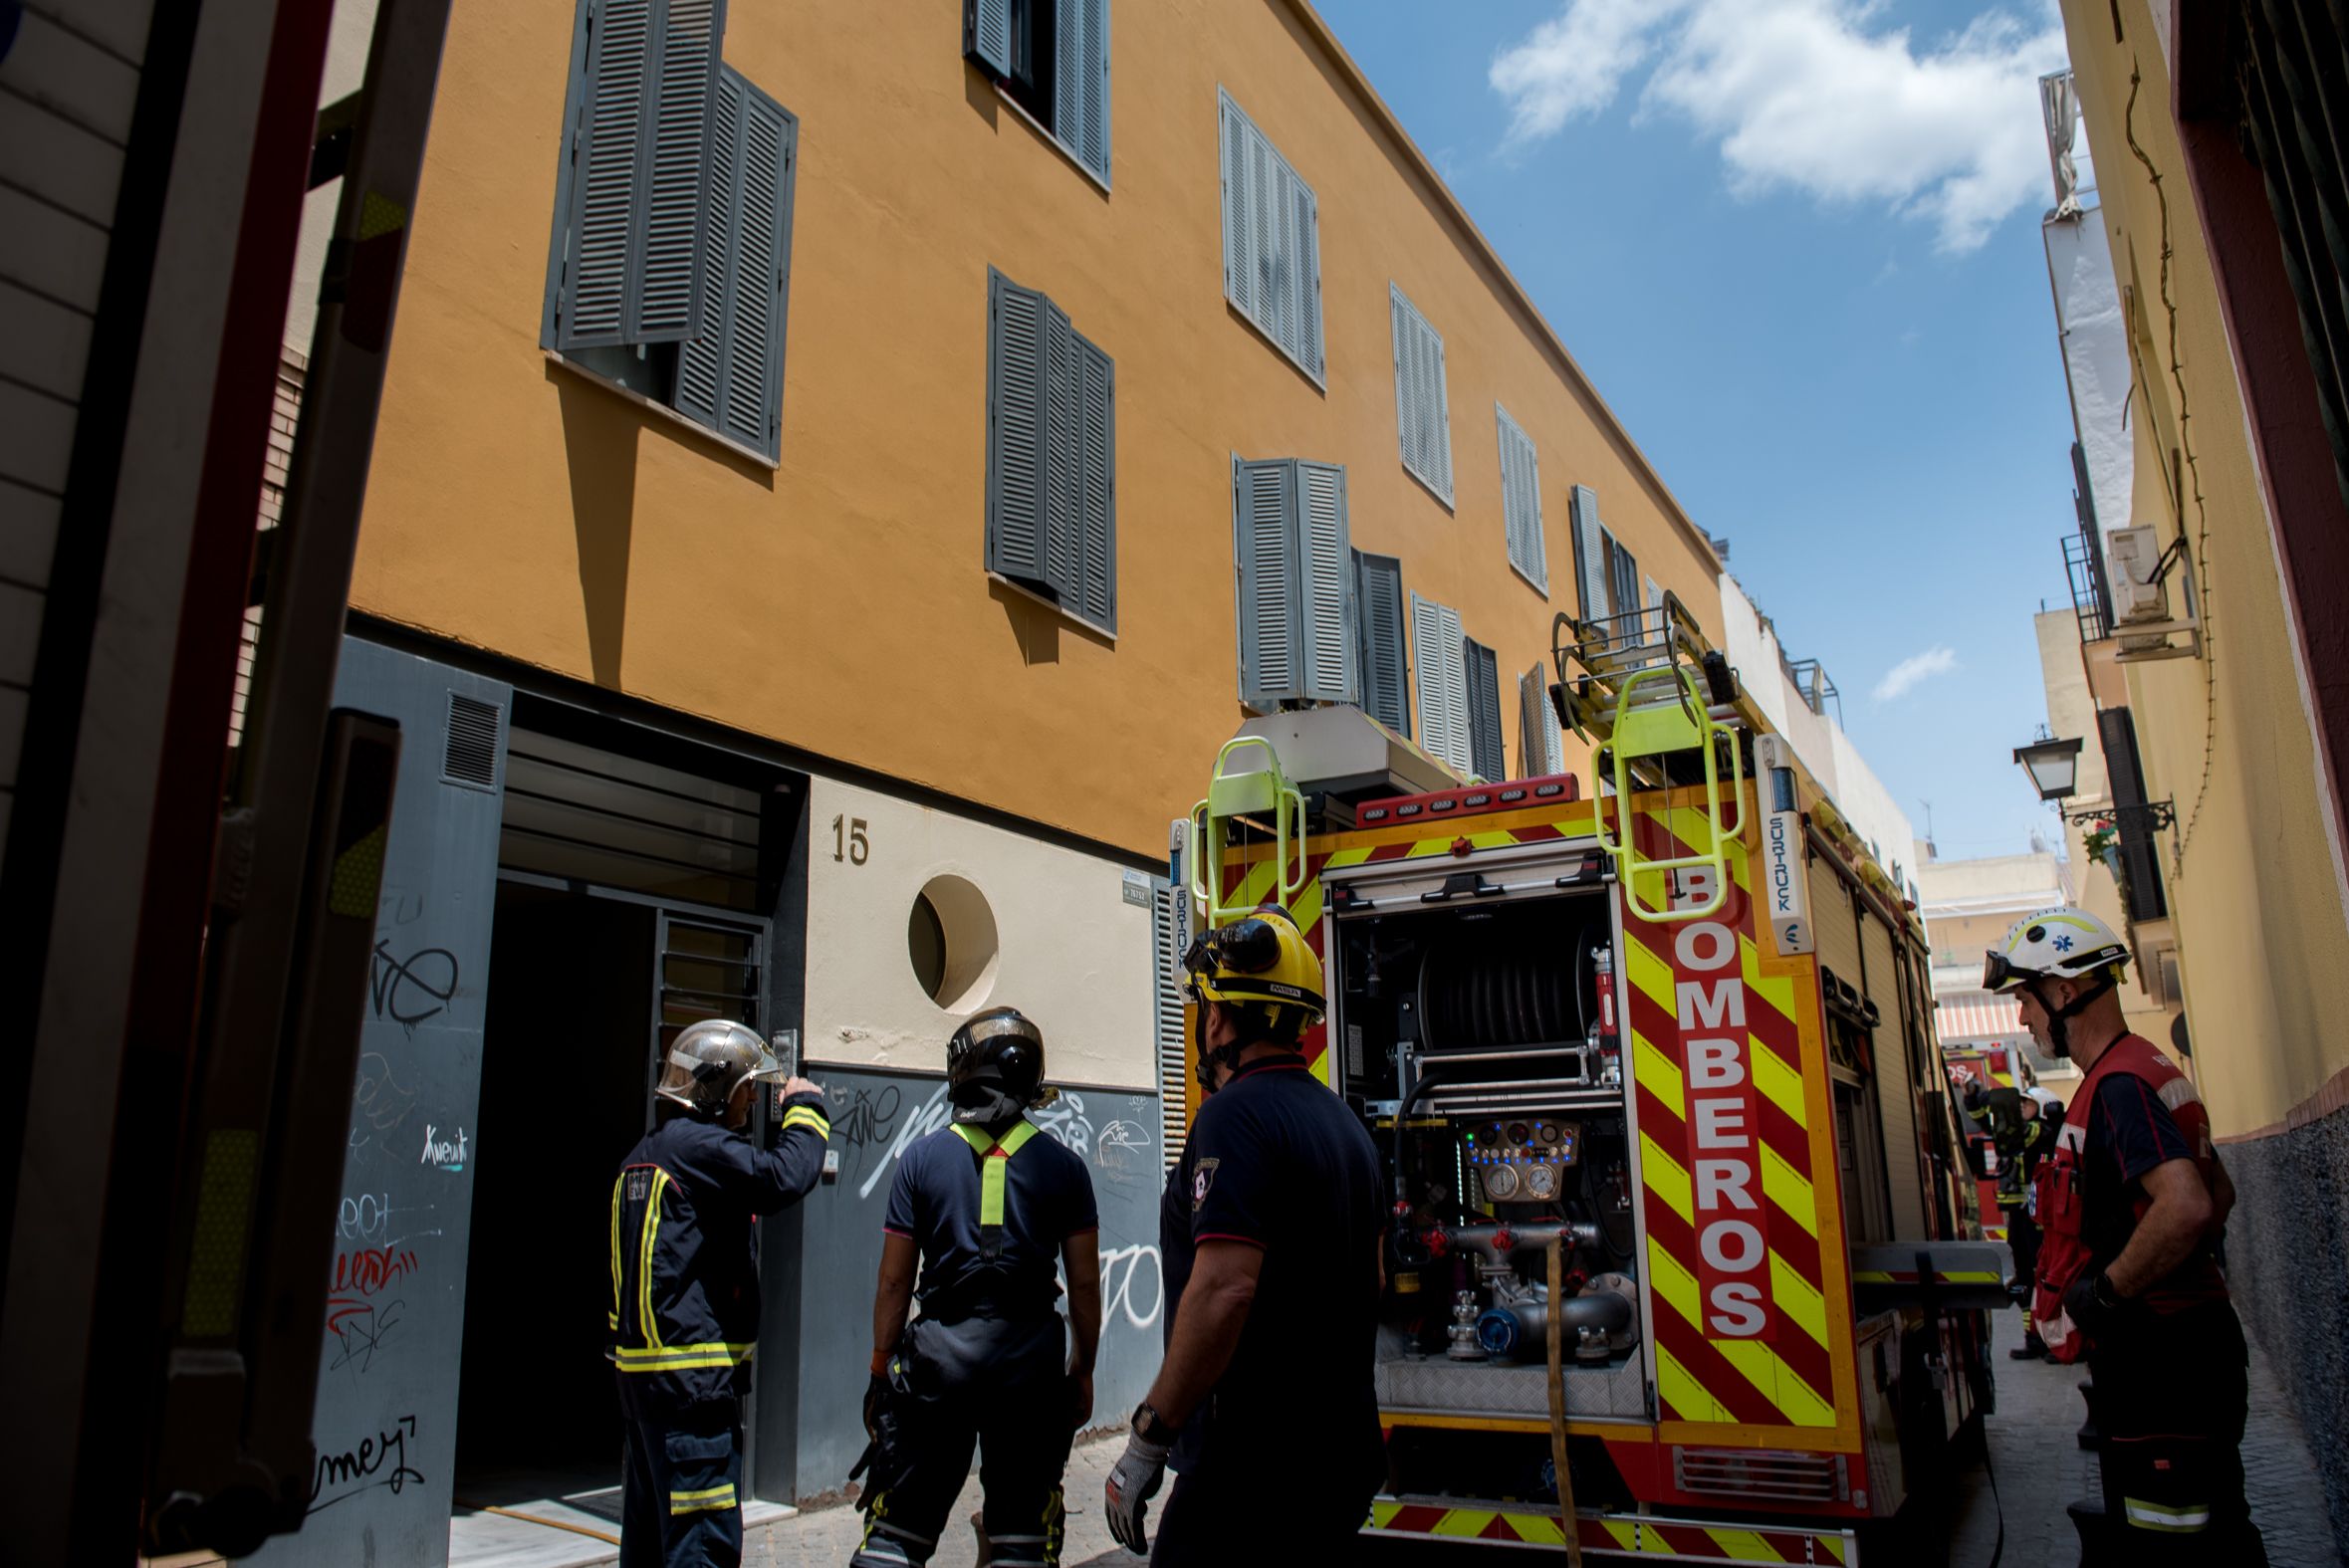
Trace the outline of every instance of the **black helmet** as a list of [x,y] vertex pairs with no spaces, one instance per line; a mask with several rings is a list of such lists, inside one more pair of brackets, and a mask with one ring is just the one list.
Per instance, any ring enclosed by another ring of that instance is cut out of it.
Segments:
[[958,1123],[992,1126],[1012,1120],[1029,1108],[1046,1103],[1054,1096],[1043,1088],[1045,1052],[1042,1030],[1015,1008],[990,1008],[967,1018],[948,1044],[948,1096],[954,1108],[952,1119]]

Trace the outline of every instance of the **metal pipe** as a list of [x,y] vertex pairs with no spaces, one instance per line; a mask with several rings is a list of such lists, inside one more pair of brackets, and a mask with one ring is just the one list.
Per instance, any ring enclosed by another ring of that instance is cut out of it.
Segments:
[[1582,1053],[1587,1047],[1579,1045],[1541,1045],[1522,1048],[1467,1052],[1431,1049],[1429,1055],[1446,1064],[1471,1062],[1560,1057]]
[[1600,1228],[1592,1222],[1537,1222],[1522,1225],[1480,1224],[1457,1227],[1446,1233],[1455,1245],[1474,1247],[1497,1262],[1505,1256],[1495,1243],[1503,1233],[1509,1237],[1509,1255],[1529,1248],[1544,1247],[1553,1236],[1562,1236],[1577,1246],[1598,1246],[1601,1240]]

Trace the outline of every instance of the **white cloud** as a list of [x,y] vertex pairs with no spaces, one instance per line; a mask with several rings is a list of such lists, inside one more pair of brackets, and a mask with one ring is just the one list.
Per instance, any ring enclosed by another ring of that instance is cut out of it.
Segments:
[[1955,651],[1947,645],[1938,645],[1903,660],[1886,673],[1873,689],[1872,696],[1878,702],[1898,700],[1927,678],[1952,672],[1959,667]]
[[1879,29],[1880,0],[1568,0],[1560,14],[1496,55],[1488,79],[1512,110],[1506,145],[1514,149],[1555,133],[1574,118],[1601,113],[1636,70],[1656,60],[1640,95],[1641,112],[1675,113],[1719,145],[1733,189],[1744,195],[1789,187],[1828,203],[1884,202],[1894,212],[1934,222],[1939,248],[1952,253],[1977,249],[2000,220],[2025,203],[2052,199],[2035,80],[2067,62],[2060,17],[2042,0],[2034,23],[1995,10],[1921,51],[1906,29]]

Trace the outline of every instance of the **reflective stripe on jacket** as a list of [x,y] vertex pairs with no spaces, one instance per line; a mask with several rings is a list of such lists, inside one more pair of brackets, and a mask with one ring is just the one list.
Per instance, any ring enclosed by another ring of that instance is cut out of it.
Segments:
[[772,1151],[699,1115],[671,1113],[632,1150],[617,1175],[610,1198],[609,1357],[617,1374],[622,1411],[632,1419],[645,1419],[694,1405],[739,1398],[747,1389],[761,1311],[756,1220],[795,1203],[816,1185],[829,1132],[820,1096],[801,1094],[787,1102]]

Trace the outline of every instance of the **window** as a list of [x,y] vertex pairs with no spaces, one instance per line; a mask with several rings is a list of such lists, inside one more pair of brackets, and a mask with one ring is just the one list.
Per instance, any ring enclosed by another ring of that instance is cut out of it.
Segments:
[[797,120],[718,57],[724,10],[717,0],[582,0],[577,20],[542,330],[543,345],[768,459],[780,456],[780,411]]
[[1354,553],[1360,634],[1361,705],[1365,712],[1399,736],[1409,740],[1412,733],[1406,679],[1404,604],[1398,558]]
[[1548,693],[1547,671],[1538,662],[1519,679],[1521,710],[1521,773],[1525,778],[1545,778],[1566,772],[1562,730]]
[[1472,770],[1483,780],[1496,783],[1507,777],[1496,652],[1472,639],[1464,638],[1464,672]]
[[1113,635],[1116,629],[1114,366],[1108,355],[1073,330],[1067,315],[1040,291],[1024,288],[990,268],[988,422],[985,555],[986,568],[1057,604],[1066,613]]
[[1536,455],[1532,440],[1498,401],[1496,408],[1502,474],[1506,540],[1510,560],[1517,571],[1546,596],[1547,592],[1546,558],[1541,519]]
[[1107,186],[1110,176],[1108,0],[964,0],[964,54],[992,74],[1002,91],[1042,124],[1082,167]]
[[1607,619],[1614,613],[1611,566],[1612,539],[1599,520],[1596,494],[1589,487],[1577,485],[1571,490],[1572,538],[1579,617],[1584,622]]
[[1475,771],[1466,666],[1466,642],[1456,610],[1413,594],[1411,599],[1416,682],[1422,748],[1463,775]]
[[1398,287],[1390,283],[1390,294],[1401,457],[1405,467],[1450,508],[1454,495],[1443,340]]
[[1318,385],[1324,384],[1325,367],[1318,257],[1316,196],[1225,91],[1221,97],[1222,207],[1226,296],[1236,308]]
[[1300,702],[1354,703],[1361,688],[1355,576],[1347,523],[1345,471],[1342,466],[1292,459],[1252,461],[1233,458],[1234,518],[1242,701],[1262,714]]

